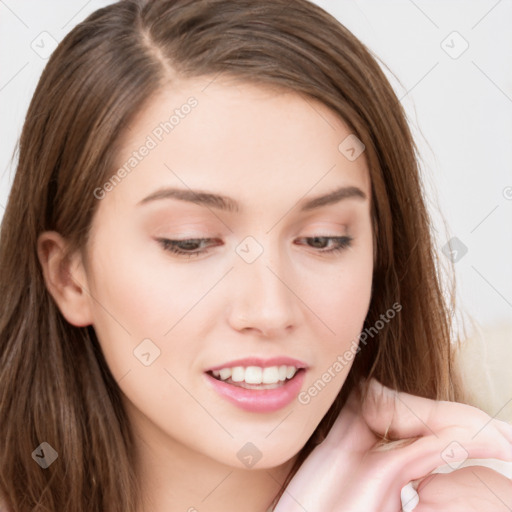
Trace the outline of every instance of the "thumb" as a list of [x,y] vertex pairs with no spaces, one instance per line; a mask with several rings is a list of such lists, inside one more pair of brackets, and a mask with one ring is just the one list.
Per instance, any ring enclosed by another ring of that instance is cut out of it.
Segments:
[[480,409],[462,403],[446,401],[439,401],[396,391],[386,387],[373,378],[368,384],[368,392],[362,405],[362,415],[369,428],[378,435],[384,436],[388,439],[406,439],[430,437],[437,439],[448,436],[461,445],[475,457],[484,458],[496,457],[502,460],[512,460],[512,428],[505,422],[492,418]]
[[382,384],[373,377],[369,381],[360,383],[360,387],[362,391],[361,414],[368,427],[377,435],[389,439],[396,439],[413,436],[404,434],[411,434],[411,428],[405,428],[403,417],[397,418],[398,413],[404,413],[403,408],[397,411],[397,405],[400,404],[397,391],[387,387]]

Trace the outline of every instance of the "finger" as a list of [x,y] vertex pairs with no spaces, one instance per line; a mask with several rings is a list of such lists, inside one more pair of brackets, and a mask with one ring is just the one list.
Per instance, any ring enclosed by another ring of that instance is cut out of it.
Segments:
[[[414,442],[391,451],[379,454],[377,449],[373,451],[373,456],[366,457],[366,466],[362,470],[366,481],[379,481],[380,485],[374,492],[376,502],[383,502],[391,497],[400,495],[401,491],[409,482],[422,480],[436,469],[447,464],[446,453],[442,447],[448,445],[448,438],[437,438],[433,436],[425,436],[418,439]],[[456,453],[450,462],[452,469],[457,469],[457,461],[461,464],[465,458],[507,458],[512,461],[512,450],[509,451],[507,457],[495,449],[494,445],[482,446],[482,442],[474,440],[466,445],[467,451]],[[380,455],[386,459],[374,459]],[[378,508],[370,508],[370,510],[378,510]]]
[[512,510],[512,482],[491,469],[476,466],[464,468],[447,474],[435,474],[423,480],[418,488],[419,498],[421,505],[417,512],[423,512],[425,506],[428,511],[441,510],[450,510],[456,512],[462,510],[466,512],[471,510],[479,512],[483,510],[495,512]]
[[[439,467],[448,465],[454,470],[459,468],[468,459],[498,459],[506,461],[512,461],[512,447],[505,438],[495,439],[487,433],[480,438],[464,438],[464,432],[459,429],[446,429],[441,437],[429,436],[421,437],[409,444],[393,450],[386,463],[390,475],[399,475],[398,485],[402,487],[410,481],[421,479]],[[452,439],[459,437],[460,442]],[[382,451],[376,447],[375,452]]]
[[438,401],[393,390],[384,386],[374,379],[370,380],[366,397],[362,406],[362,413],[370,428],[382,436],[387,430],[387,438],[392,439],[397,439],[439,434],[442,429],[454,426],[463,427],[472,432],[476,436],[485,430],[495,431],[512,443],[512,427],[504,422],[492,418],[478,408],[456,402]]

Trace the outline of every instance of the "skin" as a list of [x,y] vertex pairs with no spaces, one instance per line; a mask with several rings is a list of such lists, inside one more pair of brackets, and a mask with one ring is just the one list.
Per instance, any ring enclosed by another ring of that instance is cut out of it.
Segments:
[[[175,83],[152,99],[130,126],[117,156],[120,167],[170,113],[193,95],[199,103],[135,168],[99,202],[87,248],[64,261],[65,240],[56,232],[42,233],[37,247],[47,286],[66,319],[75,326],[93,325],[110,370],[118,382],[137,441],[137,468],[145,494],[144,512],[265,511],[299,452],[339,393],[351,365],[349,361],[307,405],[296,401],[274,413],[256,413],[240,410],[215,393],[205,382],[204,370],[240,357],[290,355],[309,365],[302,390],[310,388],[358,338],[370,303],[373,262],[369,174],[364,155],[351,162],[337,148],[351,130],[326,106],[295,94],[227,80],[198,79]],[[443,462],[439,454],[455,438],[475,457],[512,458],[512,435],[503,424],[472,407],[433,401],[404,394],[393,400],[377,386],[364,404],[354,393],[327,438],[299,469],[275,512],[365,511],[397,512],[401,487],[411,480],[420,479]],[[487,511],[503,510],[503,505],[469,484],[464,472],[459,471],[435,479],[419,489],[422,511],[451,510],[449,496],[459,497],[467,511],[485,502]],[[215,192],[239,201],[241,212],[230,212],[167,198],[138,205],[142,199],[164,186]],[[206,254],[190,258],[170,254],[156,239],[213,238],[217,241]],[[299,212],[298,203],[342,186],[358,187],[368,199],[351,198],[307,212]],[[314,246],[313,236],[352,236],[352,245],[338,253],[321,254],[335,242]],[[160,349],[160,355],[147,367],[134,356],[134,349],[148,337]],[[249,235],[264,249],[252,264],[241,258],[235,248]],[[511,482],[494,471],[473,469],[492,488],[507,491]],[[249,441],[261,452],[261,460],[248,469],[236,455]],[[378,440],[388,430],[393,439],[418,439],[394,451],[379,451]],[[475,428],[486,424],[483,434],[475,438]]]
[[[309,366],[302,390],[309,388],[351,345],[361,330],[370,303],[373,262],[369,172],[363,155],[351,162],[337,148],[351,132],[345,124],[324,106],[290,92],[281,93],[246,84],[201,79],[174,84],[153,99],[130,126],[117,159],[121,166],[161,121],[193,95],[199,104],[123,181],[101,199],[92,226],[89,246],[69,263],[70,279],[62,284],[52,276],[51,260],[57,261],[65,242],[54,232],[40,238],[40,252],[49,287],[66,319],[74,325],[93,325],[108,364],[123,393],[123,400],[138,439],[139,470],[151,511],[182,511],[194,507],[202,511],[265,511],[303,444],[307,441],[341,389],[351,364],[347,364],[308,405],[295,401],[279,411],[268,413],[246,412],[229,403],[206,385],[204,371],[215,365],[248,356],[272,357],[285,355],[302,360]],[[154,200],[140,206],[139,201],[163,186],[209,191],[229,196],[240,203],[240,213],[230,212],[173,199]],[[222,241],[205,254],[190,258],[171,254],[157,241],[159,237],[171,239],[212,238]],[[367,198],[351,198],[307,212],[299,212],[298,203],[342,186],[358,187]],[[234,249],[249,235],[256,239],[264,251],[252,264],[244,261]],[[148,337],[162,352],[149,367],[134,358],[133,350]],[[352,246],[336,253],[321,252],[336,246],[334,241],[317,244],[307,236],[352,236]],[[263,454],[257,464],[249,470],[236,454],[249,441]]]

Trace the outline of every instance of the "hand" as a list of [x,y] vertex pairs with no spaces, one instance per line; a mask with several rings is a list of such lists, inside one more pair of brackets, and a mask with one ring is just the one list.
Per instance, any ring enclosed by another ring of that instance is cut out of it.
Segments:
[[[454,402],[436,401],[391,390],[372,380],[367,398],[363,404],[359,388],[353,391],[325,440],[315,448],[293,477],[275,508],[275,512],[323,512],[327,510],[335,512],[397,512],[401,510],[400,490],[410,481],[422,479],[438,467],[468,458],[495,458],[512,462],[512,427],[504,422],[493,419],[477,408]],[[391,443],[383,444],[380,439],[386,434]]]
[[422,480],[417,489],[419,496],[419,504],[413,512],[432,512],[441,510],[445,512],[483,512],[510,512],[512,508],[512,481],[496,471],[486,467],[478,466],[471,466],[460,469],[448,474],[434,474]]

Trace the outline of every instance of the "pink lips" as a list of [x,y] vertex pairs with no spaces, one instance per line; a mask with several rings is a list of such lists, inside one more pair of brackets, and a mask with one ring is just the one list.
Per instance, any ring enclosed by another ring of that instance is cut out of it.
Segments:
[[279,366],[283,365],[294,366],[299,369],[292,379],[284,381],[280,386],[274,389],[246,389],[217,379],[208,373],[204,373],[208,385],[221,396],[236,406],[246,411],[259,413],[274,412],[287,406],[296,398],[303,384],[307,365],[301,361],[286,357],[277,357],[265,360],[258,358],[248,358],[232,361],[215,366],[207,370],[207,372],[238,366],[258,366],[263,368],[273,366]]

